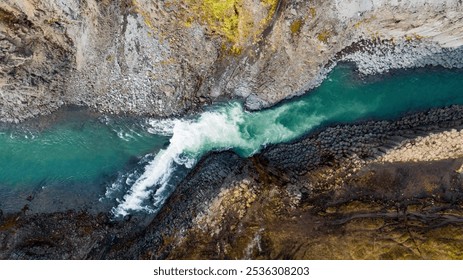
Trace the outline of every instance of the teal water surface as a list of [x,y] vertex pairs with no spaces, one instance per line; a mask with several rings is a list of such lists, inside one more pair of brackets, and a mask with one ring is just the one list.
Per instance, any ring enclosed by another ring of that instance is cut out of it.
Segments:
[[[108,189],[105,193],[122,189],[125,195],[118,197],[114,213],[120,215],[139,210],[150,210],[154,200],[155,208],[160,206],[173,188],[169,183],[178,166],[183,165],[190,169],[199,158],[209,151],[231,149],[245,157],[252,155],[266,145],[290,141],[298,138],[316,128],[335,123],[351,123],[356,121],[373,119],[377,120],[397,118],[407,113],[458,104],[463,105],[463,71],[438,68],[401,71],[392,74],[360,79],[349,65],[340,65],[333,70],[321,86],[302,97],[291,100],[269,109],[249,113],[237,102],[219,104],[198,115],[183,119],[134,121],[121,119],[109,122],[93,118],[60,122],[44,130],[30,132],[19,127],[0,130],[0,199],[2,189],[35,187],[41,184],[65,187],[77,184],[101,186],[101,181],[107,180]],[[144,169],[138,173],[125,170],[133,160],[138,161],[137,169]],[[145,161],[139,161],[146,153],[152,153],[153,157]],[[118,176],[121,172],[126,175]]]
[[[190,120],[181,120],[173,121],[169,146],[159,152],[156,156],[145,168],[144,172],[130,187],[122,202],[112,211],[117,215],[124,215],[139,210],[157,211],[173,188],[169,184],[169,179],[178,164],[192,167],[197,160],[209,151],[231,149],[244,157],[250,156],[269,144],[275,144],[294,140],[316,128],[333,123],[348,123],[368,119],[389,119],[398,117],[406,113],[455,104],[463,104],[463,76],[461,71],[440,69],[423,69],[411,71],[402,71],[379,79],[375,77],[367,79],[359,79],[348,65],[337,66],[320,87],[301,98],[294,99],[269,109],[256,112],[246,112],[240,103],[232,102],[218,106]],[[147,204],[149,198],[155,201],[154,208]]]
[[124,167],[132,157],[138,157],[151,152],[158,152],[169,138],[148,133],[139,125],[122,120],[108,122],[102,119],[72,118],[58,123],[42,131],[37,131],[33,129],[6,129],[0,132],[0,186],[15,188],[35,186],[39,184],[43,186],[64,186],[81,183],[86,184],[99,181],[102,176],[112,176]]
[[[173,134],[171,142],[175,141],[178,133],[179,142],[184,142],[182,152],[197,157],[211,150],[231,148],[244,157],[249,156],[261,149],[265,145],[290,141],[298,138],[315,128],[328,124],[337,123],[345,124],[363,120],[387,120],[397,118],[405,114],[435,108],[463,104],[463,71],[444,69],[420,69],[397,72],[386,76],[363,79],[357,76],[350,66],[342,65],[336,67],[321,86],[305,96],[288,101],[269,109],[255,112],[244,111],[240,103],[232,102],[219,107],[215,111],[202,114],[195,122],[187,122]],[[184,141],[188,135],[189,141]]]

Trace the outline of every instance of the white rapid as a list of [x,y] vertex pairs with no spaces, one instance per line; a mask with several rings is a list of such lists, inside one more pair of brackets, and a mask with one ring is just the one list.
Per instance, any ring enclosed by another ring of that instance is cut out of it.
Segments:
[[[252,113],[245,111],[240,103],[229,103],[213,110],[203,113],[196,119],[154,120],[149,121],[149,132],[157,135],[171,136],[170,143],[167,148],[160,151],[146,166],[143,173],[131,186],[120,202],[113,210],[114,216],[124,216],[134,211],[156,212],[162,206],[174,187],[169,182],[175,169],[180,165],[191,168],[202,155],[210,151],[217,151],[229,149],[233,149],[242,156],[249,156],[255,153],[267,144],[284,142],[299,136],[314,126],[318,125],[326,119],[326,115],[321,115],[316,112],[303,116],[304,125],[293,125],[293,120],[297,122],[301,115],[297,110],[307,105],[305,101],[296,101],[289,105],[283,105],[273,109]],[[320,107],[319,102],[314,102],[313,106]]]
[[[237,146],[248,146],[247,142],[240,131],[240,124],[242,124],[245,113],[240,105],[236,103],[230,106],[224,107],[217,110],[201,114],[199,118],[195,120],[166,120],[162,121],[152,120],[150,122],[151,127],[148,131],[152,133],[166,135],[171,135],[170,143],[168,147],[160,151],[150,163],[146,166],[143,174],[135,182],[120,204],[112,210],[116,216],[122,216],[126,215],[131,211],[145,210],[151,212],[156,211],[158,207],[162,205],[167,196],[165,193],[169,186],[169,180],[176,165],[183,165],[188,168],[191,168],[202,154],[210,150],[222,150]],[[151,195],[154,199],[154,205],[144,205],[144,203]]]
[[[121,190],[129,189],[112,212],[117,216],[123,216],[134,211],[144,210],[153,212],[159,209],[178,183],[178,175],[174,172],[180,165],[190,169],[201,156],[210,151],[231,149],[243,157],[248,157],[267,145],[291,141],[318,127],[328,124],[343,123],[351,123],[361,119],[388,119],[423,107],[443,106],[463,102],[463,96],[460,92],[461,77],[458,73],[448,72],[455,84],[442,82],[440,78],[432,73],[413,77],[423,77],[419,81],[400,76],[382,81],[371,83],[353,79],[352,75],[344,70],[338,70],[319,88],[309,95],[279,105],[269,109],[255,112],[246,112],[239,103],[227,103],[203,113],[193,119],[151,120],[148,131],[154,134],[171,137],[169,145],[154,156],[148,163],[143,163],[139,166],[145,166],[144,171],[136,170],[136,176],[129,176]],[[437,102],[435,94],[438,90],[440,94]],[[425,92],[429,99],[421,99]]]

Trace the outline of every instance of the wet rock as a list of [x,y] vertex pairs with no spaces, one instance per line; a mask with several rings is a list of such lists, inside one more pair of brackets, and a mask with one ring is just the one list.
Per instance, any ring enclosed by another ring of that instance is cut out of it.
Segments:
[[[0,215],[0,259],[151,259],[184,258],[219,259],[244,258],[285,259],[316,258],[353,259],[357,258],[388,259],[402,258],[425,259],[435,258],[462,259],[461,234],[463,195],[463,177],[457,172],[463,163],[461,156],[450,159],[457,151],[443,149],[461,141],[461,128],[463,124],[463,106],[453,106],[406,116],[396,121],[369,122],[331,127],[312,133],[295,142],[270,146],[250,159],[242,158],[231,152],[211,153],[204,157],[187,177],[177,187],[157,216],[131,215],[120,221],[112,220],[108,213],[94,214],[85,212],[31,213],[27,211]],[[398,155],[405,155],[402,149],[420,151],[427,148],[426,141],[438,138],[443,144],[435,158],[430,159],[423,155],[415,162],[380,161],[382,157],[394,151],[401,151]]]

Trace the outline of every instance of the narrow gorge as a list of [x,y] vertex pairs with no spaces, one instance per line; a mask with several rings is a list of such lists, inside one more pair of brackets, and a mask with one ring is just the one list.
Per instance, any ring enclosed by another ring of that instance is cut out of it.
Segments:
[[179,1],[119,0],[25,1],[7,0],[0,2],[0,259],[462,259],[463,181],[463,4],[457,0],[435,1],[332,0],[328,1],[270,0],[197,0]]

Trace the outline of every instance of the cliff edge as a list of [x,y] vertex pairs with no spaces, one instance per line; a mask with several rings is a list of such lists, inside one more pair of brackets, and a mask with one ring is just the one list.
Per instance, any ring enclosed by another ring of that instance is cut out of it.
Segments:
[[161,117],[185,113],[199,105],[229,98],[244,98],[249,109],[257,109],[272,105],[286,98],[300,94],[319,84],[331,67],[339,60],[357,61],[360,70],[367,74],[386,71],[390,69],[439,64],[448,67],[461,67],[463,63],[462,49],[463,41],[463,5],[457,0],[384,1],[380,0],[313,1],[291,0],[189,0],[185,1],[117,0],[56,1],[46,0],[4,0],[0,6],[0,121],[17,122],[37,115],[49,113],[66,104],[84,105],[102,112],[140,114]]

